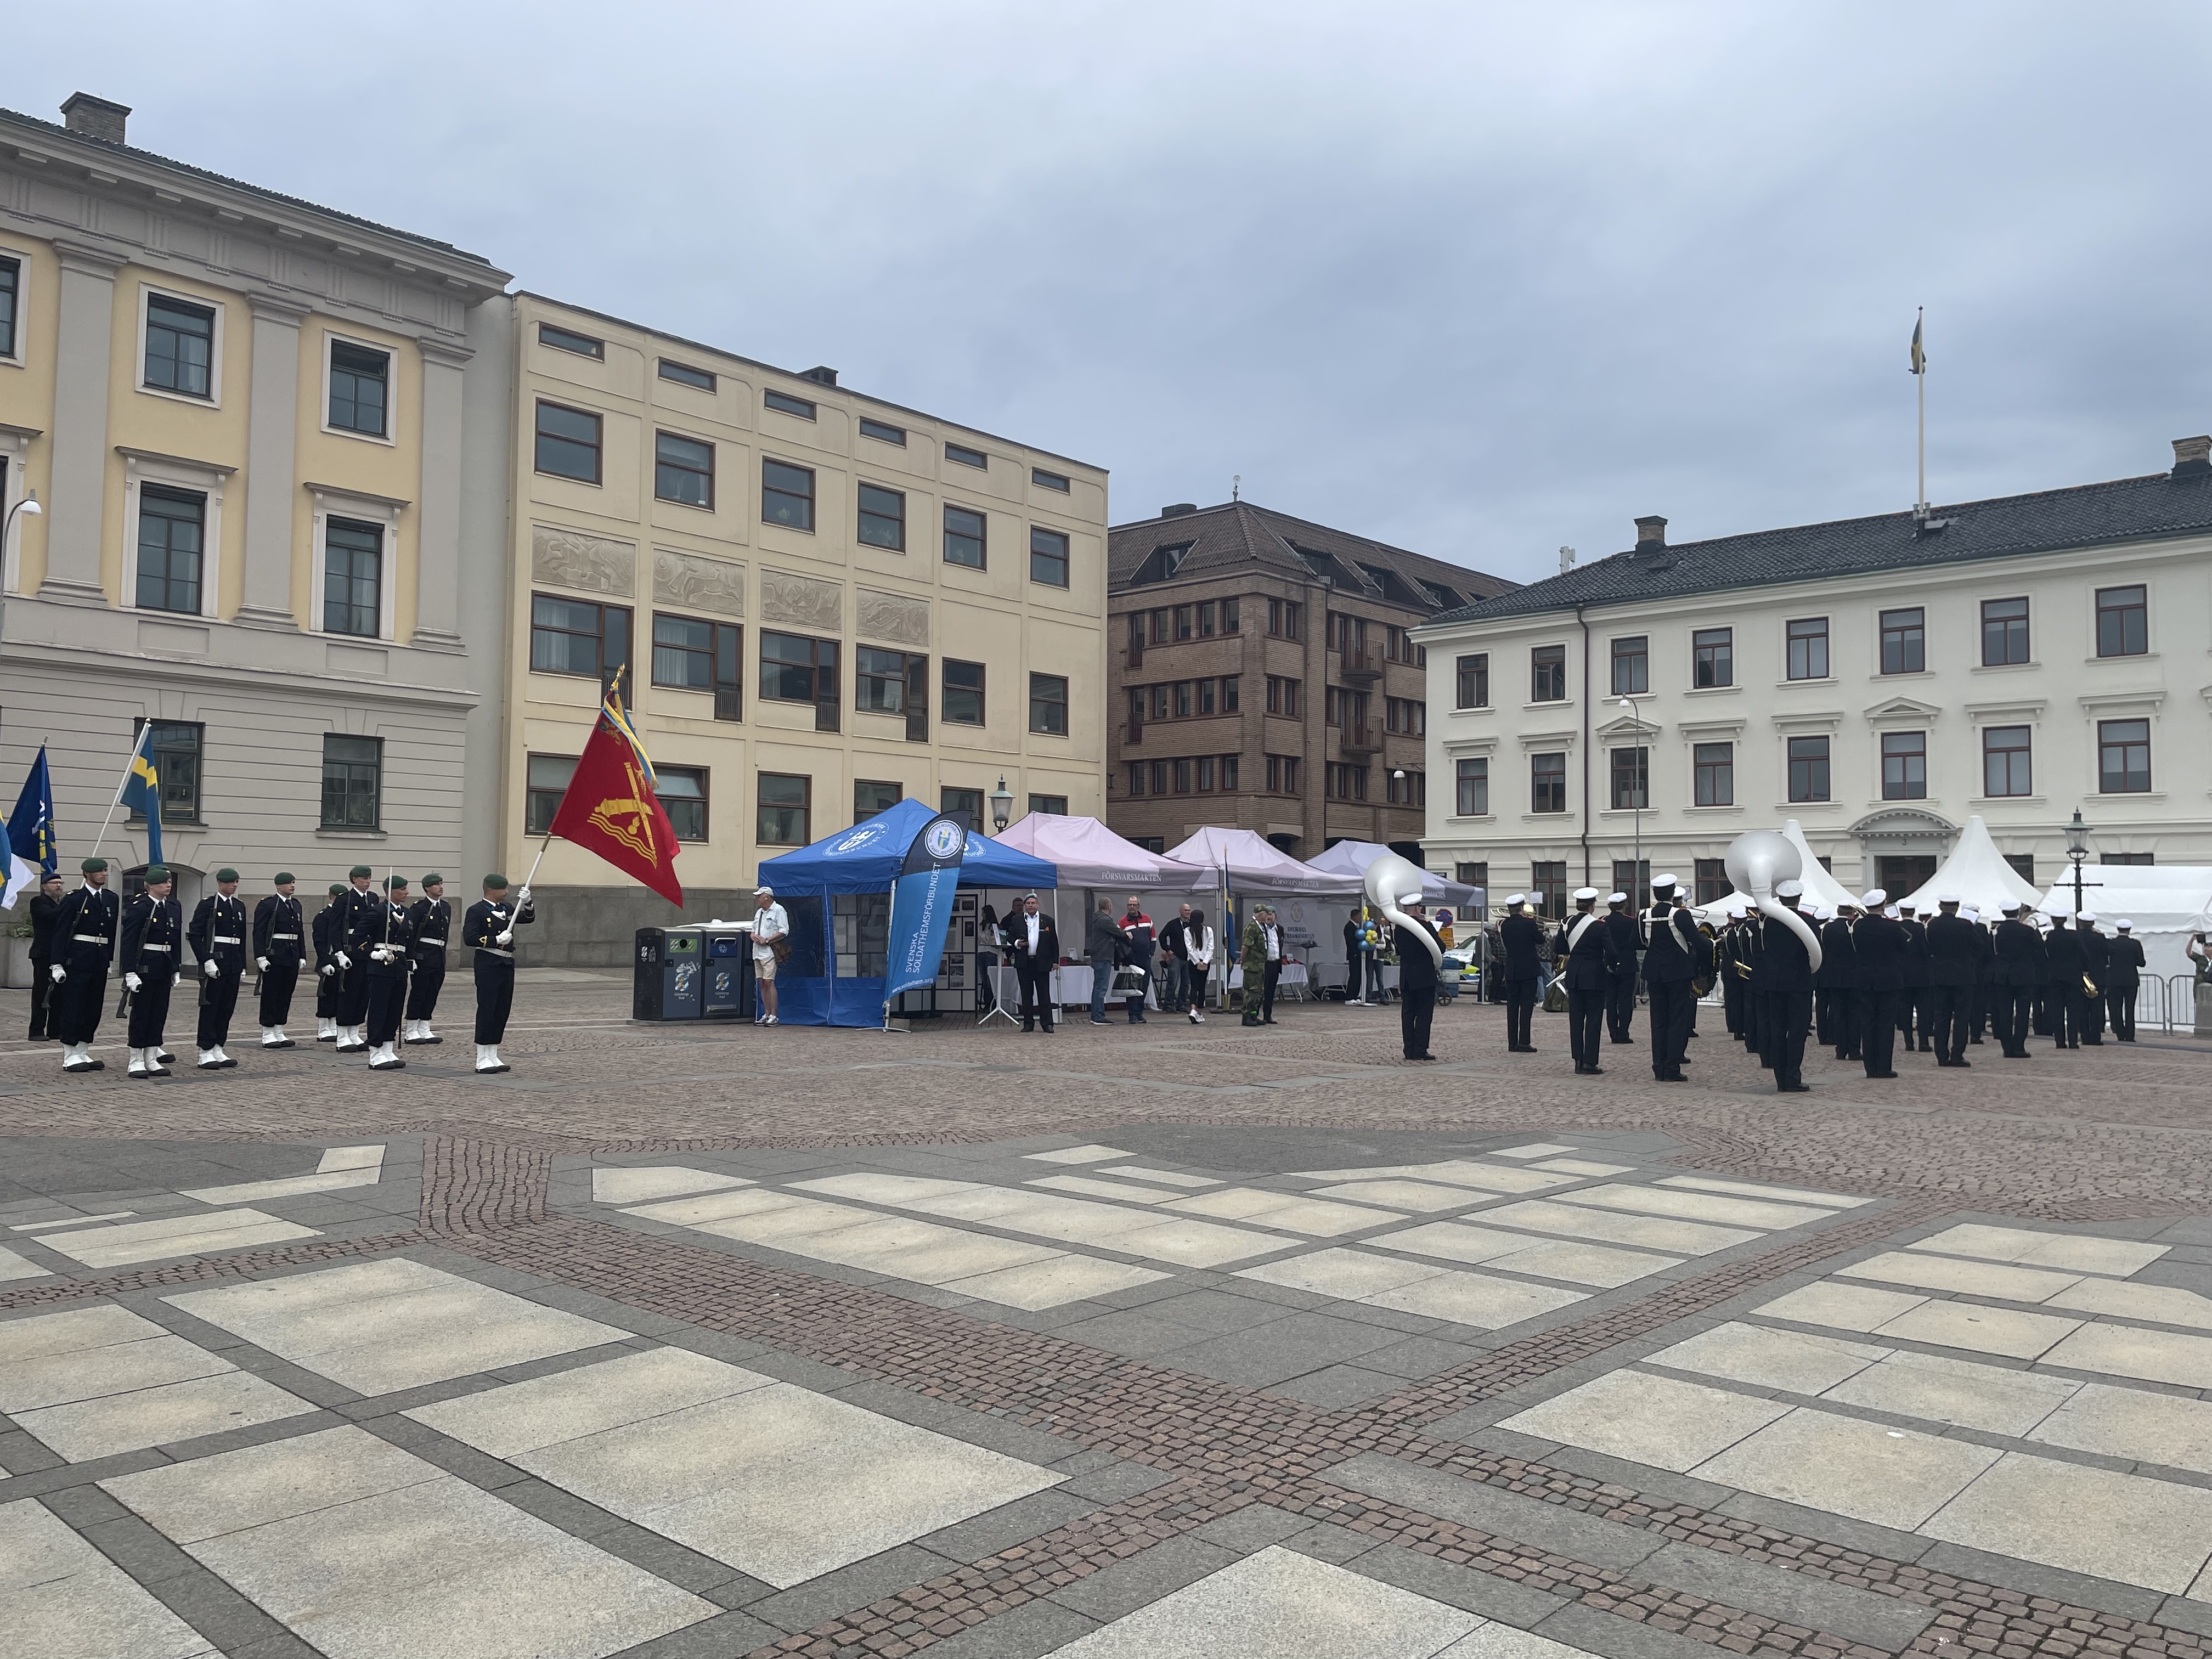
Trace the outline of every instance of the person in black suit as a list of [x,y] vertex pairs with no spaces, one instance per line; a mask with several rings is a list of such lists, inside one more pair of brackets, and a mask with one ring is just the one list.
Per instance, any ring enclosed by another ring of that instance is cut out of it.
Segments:
[[2081,982],[2088,967],[2081,928],[2067,927],[2059,919],[2045,941],[2048,988],[2051,1001],[2052,1036],[2057,1048],[2077,1048],[2081,1046],[2087,1002]]
[[1861,1060],[1863,1036],[1859,1025],[1856,969],[1853,933],[1856,908],[1844,904],[1817,929],[1823,951],[1823,963],[1816,976],[1816,993],[1827,1002],[1825,1042],[1833,1045],[1838,1060]]
[[69,1073],[104,1070],[104,1063],[88,1053],[100,1024],[109,970],[116,946],[119,914],[118,896],[107,888],[108,864],[103,858],[89,857],[81,861],[84,884],[62,898],[56,919],[52,960],[46,972],[53,987],[50,1029],[64,1046],[64,1070]]
[[1053,1007],[1049,988],[1049,973],[1060,960],[1060,950],[1053,919],[1041,913],[1038,896],[1032,891],[1024,896],[1019,910],[1003,923],[1012,963],[1018,974],[1023,1032],[1040,1028],[1046,1036],[1054,1033]]
[[1607,919],[1594,913],[1598,894],[1593,887],[1575,891],[1576,911],[1566,929],[1568,954],[1565,975],[1569,1003],[1571,1046],[1577,1075],[1602,1075],[1597,1062],[1602,1025],[1618,958]]
[[[1802,1078],[1803,1054],[1811,1027],[1814,972],[1809,954],[1796,931],[1778,918],[1765,915],[1761,931],[1759,975],[1754,987],[1765,1000],[1768,1048],[1766,1060],[1774,1073],[1778,1092],[1809,1092]],[[1802,889],[1796,881],[1785,881],[1776,889],[1776,896],[1784,906],[1797,907]]]
[[331,884],[328,889],[328,901],[310,925],[317,971],[316,1011],[318,1029],[316,1042],[337,1043],[341,1039],[336,1015],[342,987],[341,969],[337,957],[343,948],[342,898],[349,890],[342,884]]
[[32,927],[30,959],[33,969],[28,1042],[54,1041],[51,995],[53,982],[49,971],[55,959],[55,934],[64,890],[64,878],[56,871],[43,875],[38,891],[29,902],[29,916]]
[[1614,952],[1607,991],[1606,1020],[1609,1042],[1625,1045],[1632,1042],[1632,1022],[1637,1003],[1639,932],[1636,917],[1628,912],[1629,895],[1616,891],[1607,897],[1608,911],[1602,920]]
[[2095,915],[2085,912],[2076,918],[2089,987],[2075,986],[2082,999],[2081,1016],[2082,1040],[2091,1046],[2102,1046],[2105,1014],[2105,999],[2110,971],[2111,940],[2097,931]]
[[2021,919],[2025,907],[2015,902],[2005,907],[2004,916],[1993,933],[1990,989],[1993,1020],[2004,1058],[2030,1058],[2026,1044],[2033,1018],[2033,1003],[2044,976],[2045,943],[2036,929]]
[[1661,875],[1652,883],[1654,902],[1643,919],[1644,977],[1648,989],[1652,1068],[1656,1081],[1681,1083],[1694,1003],[1692,982],[1710,963],[1711,944],[1698,929],[1688,910],[1679,905],[1679,884],[1673,875]]
[[1507,912],[1498,928],[1504,954],[1503,975],[1505,994],[1509,1052],[1534,1053],[1531,1027],[1534,1011],[1539,999],[1541,971],[1538,951],[1542,942],[1542,927],[1527,910],[1522,894],[1516,894],[1507,901]]
[[1938,896],[1939,914],[1927,923],[1927,931],[1933,1031],[1939,1066],[1962,1067],[1971,1064],[1964,1059],[1970,1000],[1980,963],[1976,927],[1959,915],[1960,901],[1955,894]]
[[1976,981],[1969,1000],[1969,1044],[1982,1045],[1994,996],[1995,956],[1992,924],[1985,921],[1979,910],[1965,910],[1961,915],[1975,929],[1978,957]]
[[1400,968],[1401,1033],[1404,1057],[1412,1060],[1433,1060],[1436,1057],[1430,1051],[1431,1024],[1439,972],[1437,962],[1431,956],[1431,942],[1441,949],[1436,929],[1415,908],[1410,914],[1421,930],[1419,934],[1401,924],[1394,925],[1393,941]]
[[1901,907],[1900,922],[1907,936],[1904,986],[1899,1003],[1899,1023],[1905,1035],[1904,1047],[1908,1051],[1931,1049],[1929,1016],[1931,992],[1925,922],[1918,918],[1911,906]]
[[150,1079],[172,1075],[160,1062],[164,1046],[164,1028],[173,991],[179,975],[185,932],[180,907],[172,896],[172,872],[166,866],[149,865],[143,873],[144,890],[129,898],[123,908],[118,963],[129,996],[127,1035],[131,1054],[126,1073],[132,1078]]
[[1739,904],[1729,908],[1727,925],[1717,939],[1718,973],[1723,1000],[1724,1022],[1729,1033],[1739,1042],[1753,1048],[1747,984],[1753,967],[1748,941],[1752,934],[1746,909]]
[[2110,945],[2107,976],[2104,982],[2106,997],[2116,1041],[2130,1043],[2136,1042],[2135,1012],[2142,971],[2147,964],[2142,945],[2132,936],[2133,922],[2123,920],[2117,924],[2117,933]]
[[264,1048],[284,1048],[295,1046],[284,1032],[301,967],[304,963],[306,927],[301,906],[294,894],[295,878],[291,872],[279,871],[274,878],[275,891],[261,899],[255,908],[252,925],[252,949],[261,977],[258,1016]]
[[1894,1079],[1893,1046],[1897,1033],[1897,1003],[1903,988],[1907,938],[1901,922],[1883,913],[1887,892],[1876,888],[1863,895],[1864,910],[1850,931],[1853,952],[1856,1026],[1860,1040],[1860,1054],[1868,1079]]

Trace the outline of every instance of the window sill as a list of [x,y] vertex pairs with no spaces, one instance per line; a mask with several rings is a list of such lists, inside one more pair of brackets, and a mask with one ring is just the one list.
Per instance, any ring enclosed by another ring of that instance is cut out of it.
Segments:
[[678,506],[711,515],[715,512],[714,505],[711,502],[702,504],[656,495],[653,498],[655,505],[666,505]]
[[1680,695],[1694,697],[1716,696],[1740,694],[1744,688],[1739,684],[1730,684],[1726,685],[1686,688]]
[[1785,815],[1791,815],[1810,811],[1836,811],[1842,804],[1832,799],[1790,801],[1779,804],[1775,810]]
[[198,408],[212,410],[221,408],[219,400],[212,395],[205,396],[178,392],[154,386],[142,382],[135,389],[144,394]]
[[1522,706],[1526,712],[1544,711],[1571,708],[1574,704],[1574,699],[1567,699],[1535,701],[1526,702]]
[[1565,823],[1571,821],[1573,815],[1563,811],[1557,812],[1529,812],[1522,814],[1522,820],[1525,823]]
[[1869,682],[1875,684],[1912,680],[1931,680],[1936,678],[1936,671],[1924,669],[1917,671],[1903,671],[1896,672],[1877,672],[1869,676]]
[[1969,672],[1974,674],[1997,674],[2033,672],[2041,669],[2043,665],[2038,660],[2017,664],[1983,664],[1973,666]]
[[396,439],[385,434],[364,432],[325,423],[320,429],[325,434],[375,444],[392,448],[398,447]]
[[1970,798],[1968,805],[1975,809],[2016,807],[2039,807],[2047,804],[2047,797],[2039,795]]
[[1739,814],[1746,811],[1745,807],[1731,804],[1718,804],[1701,806],[1686,807],[1679,810],[1687,815],[1707,814],[1711,815]]
[[2085,797],[2087,801],[2116,804],[2161,801],[2167,798],[2164,791],[2146,791],[2142,792],[2103,793],[2093,793]]
[[2102,664],[2121,664],[2158,660],[2160,653],[2154,652],[2124,653],[2109,656],[2094,655],[2084,659],[2085,664],[2092,666]]
[[1455,715],[1494,715],[1497,711],[1493,705],[1484,704],[1456,708],[1448,712]]
[[1832,675],[1816,678],[1787,678],[1776,684],[1778,689],[1787,689],[1794,687],[1811,687],[1836,685],[1839,684],[1838,678]]
[[388,838],[387,833],[380,829],[341,829],[319,826],[314,833],[317,839],[368,841],[383,841]]
[[1033,728],[1028,735],[1041,737],[1049,737],[1066,741],[1070,735],[1064,732],[1042,732]]
[[1449,815],[1447,821],[1453,823],[1480,823],[1495,822],[1495,815],[1489,813],[1463,815]]
[[547,471],[544,469],[534,469],[533,475],[554,478],[565,483],[598,489],[605,487],[599,479],[586,480],[571,476]]

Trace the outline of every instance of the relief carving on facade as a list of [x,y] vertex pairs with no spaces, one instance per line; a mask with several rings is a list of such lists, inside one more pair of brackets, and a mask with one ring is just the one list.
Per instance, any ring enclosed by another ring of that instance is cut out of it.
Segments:
[[842,633],[842,584],[765,568],[762,571],[762,620],[789,623],[833,635]]
[[929,644],[929,606],[927,599],[892,594],[862,587],[856,590],[856,632],[861,637],[927,649]]
[[532,539],[532,578],[536,580],[574,589],[626,597],[635,593],[635,544],[574,530],[534,524]]
[[741,564],[658,548],[654,550],[653,597],[656,601],[733,617],[744,617],[744,566]]

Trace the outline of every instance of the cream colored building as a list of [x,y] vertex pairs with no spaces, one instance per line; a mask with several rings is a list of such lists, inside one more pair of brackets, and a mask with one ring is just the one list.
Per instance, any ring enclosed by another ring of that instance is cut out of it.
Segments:
[[[1103,809],[1107,477],[1103,470],[841,388],[829,368],[795,374],[528,293],[515,295],[512,562],[500,859],[517,879],[529,868],[595,716],[605,677],[627,662],[629,699],[684,846],[676,865],[691,920],[744,915],[760,861],[848,826],[904,796],[960,811],[987,834],[1002,779],[1018,817],[1031,808],[1097,815]],[[539,915],[529,959],[580,966],[627,962],[634,928],[684,920],[671,906],[580,848],[554,842],[535,882]]]
[[[143,722],[151,721],[164,782],[166,848],[188,902],[213,866],[236,864],[258,892],[279,864],[314,884],[360,861],[419,876],[431,864],[453,870],[492,855],[492,816],[473,821],[468,764],[472,723],[486,764],[495,764],[507,399],[506,276],[475,254],[236,182],[127,146],[123,107],[80,94],[65,106],[66,127],[0,112],[0,510],[16,509],[33,490],[42,514],[13,513],[5,548],[0,777],[10,797],[42,741],[49,746],[66,868],[90,848]],[[143,829],[118,817],[104,849],[125,871],[145,859]],[[489,580],[492,607],[465,605],[464,591]]]

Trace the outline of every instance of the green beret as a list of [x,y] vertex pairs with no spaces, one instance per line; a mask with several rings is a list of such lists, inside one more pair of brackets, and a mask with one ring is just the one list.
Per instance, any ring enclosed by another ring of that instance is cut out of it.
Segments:
[[421,884],[426,888],[431,885],[442,884],[444,880],[442,873],[431,872],[426,874],[422,879]]
[[341,896],[349,890],[346,885],[340,884],[331,884],[328,889],[329,896],[335,897]]
[[145,870],[143,879],[149,886],[171,881],[173,873],[167,866],[161,865],[151,865]]
[[81,870],[85,873],[104,872],[109,868],[106,860],[96,857],[87,857],[82,860]]
[[396,890],[405,888],[409,885],[408,878],[393,875],[387,878],[384,884],[386,890]]
[[274,884],[280,885],[294,883],[296,879],[294,874],[289,872],[277,872],[274,878]]
[[363,864],[353,866],[349,874],[353,878],[367,878],[373,875],[373,871],[369,866]]
[[216,873],[216,879],[219,882],[237,882],[240,878],[238,872],[234,868],[225,867],[218,870]]
[[493,873],[485,875],[481,884],[485,890],[506,890],[509,885],[507,879],[503,874]]

